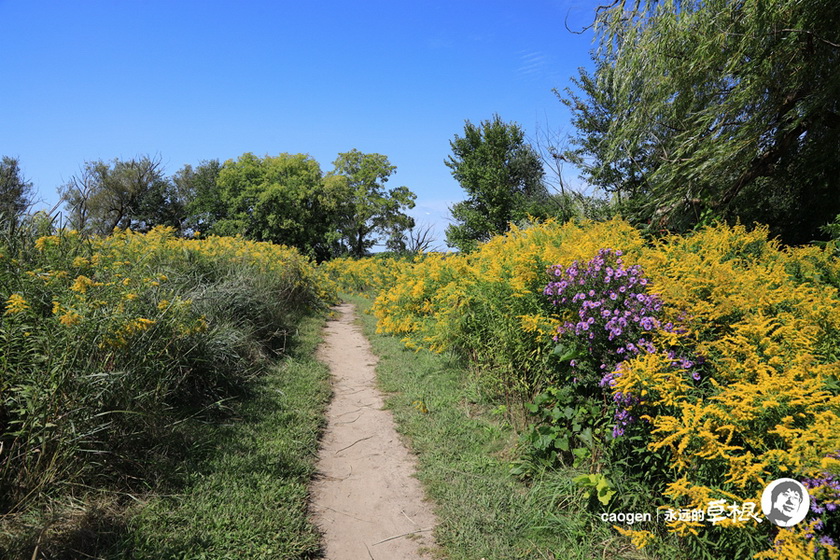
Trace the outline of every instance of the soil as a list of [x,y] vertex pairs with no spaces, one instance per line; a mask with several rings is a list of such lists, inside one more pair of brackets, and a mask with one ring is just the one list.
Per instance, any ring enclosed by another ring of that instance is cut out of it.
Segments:
[[419,482],[414,476],[415,460],[397,434],[391,413],[383,408],[383,396],[376,388],[375,367],[377,360],[359,327],[354,323],[355,309],[350,303],[336,307],[337,318],[327,323],[322,344],[318,350],[318,358],[330,367],[333,378],[334,397],[327,411],[328,426],[322,439],[316,476],[311,491],[313,520],[322,531],[325,557],[329,560],[409,560],[429,558],[434,547],[432,532],[437,522]]

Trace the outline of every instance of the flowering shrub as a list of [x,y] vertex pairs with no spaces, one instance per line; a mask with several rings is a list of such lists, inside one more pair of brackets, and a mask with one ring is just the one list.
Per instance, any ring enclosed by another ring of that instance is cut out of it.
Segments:
[[[671,314],[681,316],[682,331],[657,331],[653,337],[654,345],[682,349],[705,357],[703,383],[688,383],[685,372],[675,371],[668,355],[639,353],[622,364],[612,391],[639,397],[636,414],[650,422],[650,451],[669,451],[672,474],[662,496],[670,502],[689,508],[703,507],[711,500],[757,501],[767,483],[779,477],[818,478],[825,457],[840,447],[840,397],[836,382],[840,369],[834,352],[840,330],[840,301],[835,287],[825,283],[837,265],[829,255],[815,248],[783,249],[768,239],[765,228],[749,232],[740,227],[717,226],[686,237],[670,237],[642,254],[639,259]],[[793,546],[808,551],[810,539],[799,529],[777,531],[785,546],[766,553],[763,558],[788,558]],[[700,538],[692,523],[676,520],[668,524],[670,529],[689,538]],[[749,532],[755,529],[739,519],[726,524]],[[819,525],[814,517],[805,520]]]
[[469,255],[431,255],[402,270],[393,286],[379,294],[374,304],[380,332],[402,335],[408,346],[436,351],[455,350],[466,356],[489,385],[503,392],[514,391],[530,396],[557,381],[556,373],[550,363],[557,320],[543,294],[546,269],[559,262],[590,258],[606,240],[633,252],[644,246],[638,231],[619,219],[602,223],[573,223],[559,224],[550,221],[523,229],[513,226],[507,234],[493,238]]
[[[704,508],[711,500],[757,501],[769,481],[786,476],[809,481],[817,504],[803,523],[788,530],[743,519],[725,519],[717,531],[701,532],[702,524],[678,519],[666,522],[668,530],[680,536],[689,550],[719,546],[718,554],[752,554],[771,560],[815,555],[838,558],[835,480],[838,473],[832,456],[840,446],[840,364],[836,348],[840,345],[840,265],[834,246],[786,248],[769,239],[766,228],[715,226],[684,236],[671,236],[646,245],[634,230],[618,219],[603,224],[542,224],[497,236],[470,255],[441,257],[403,269],[392,288],[381,293],[374,306],[382,331],[402,334],[414,347],[457,350],[471,359],[480,375],[493,376],[501,386],[522,389],[526,396],[550,386],[575,386],[550,402],[571,398],[590,399],[606,395],[615,402],[616,443],[632,440],[625,464],[656,490],[659,504],[687,509]],[[562,444],[566,433],[542,433]],[[645,466],[649,456],[658,457],[655,470]],[[552,277],[546,288],[545,271]]]
[[[558,308],[562,322],[553,340],[566,342],[558,346],[570,360],[569,365],[577,372],[572,383],[594,384],[595,379],[600,387],[612,387],[615,383],[615,376],[621,372],[615,367],[626,359],[644,352],[653,353],[657,351],[650,339],[651,332],[661,327],[668,331],[674,330],[671,322],[661,326],[659,317],[663,302],[656,295],[646,293],[647,280],[638,264],[625,269],[621,250],[601,249],[595,257],[582,266],[576,261],[565,267],[556,264],[549,272],[555,279],[545,287],[544,293],[550,297],[554,306]],[[633,403],[633,395],[617,392],[613,398],[618,406],[613,436],[623,435],[624,427],[633,420],[624,406]],[[690,366],[689,360],[681,360]]]
[[333,300],[336,289],[307,259],[293,249],[236,238],[181,239],[168,228],[158,228],[144,235],[121,230],[106,238],[84,238],[72,230],[43,236],[26,232],[0,237],[0,336],[3,340],[0,355],[0,511],[59,484],[108,475],[139,477],[145,454],[162,445],[161,438],[185,415],[191,415],[228,395],[256,372],[257,359],[269,350],[281,351],[287,332],[294,328],[302,315]]
[[403,259],[387,256],[378,256],[359,258],[338,258],[323,262],[319,267],[330,278],[336,283],[339,289],[348,293],[359,294],[378,294],[394,285],[397,277],[405,262]]

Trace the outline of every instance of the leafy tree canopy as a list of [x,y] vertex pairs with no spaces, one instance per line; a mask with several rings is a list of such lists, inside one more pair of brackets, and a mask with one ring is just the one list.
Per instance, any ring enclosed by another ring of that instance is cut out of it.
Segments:
[[321,261],[340,251],[340,235],[336,226],[342,208],[349,195],[344,185],[323,177],[319,164],[308,155],[283,153],[277,156],[258,157],[251,153],[245,153],[236,160],[228,160],[219,171],[216,180],[215,196],[204,197],[203,205],[214,220],[208,232],[220,235],[241,234],[251,239],[284,244],[295,247]]
[[18,160],[4,155],[0,161],[0,221],[7,221],[16,220],[21,214],[25,212],[31,203],[32,183],[24,179]]
[[352,255],[362,257],[375,243],[385,240],[387,247],[392,250],[401,250],[405,248],[405,232],[414,226],[414,220],[403,211],[413,208],[416,195],[404,186],[387,189],[385,184],[396,169],[384,154],[372,153],[366,154],[354,149],[345,153],[340,153],[334,163],[334,169],[329,176],[337,181],[343,181],[347,188],[349,196],[344,207],[339,226],[339,230]]
[[595,24],[599,44],[593,74],[581,69],[576,91],[567,90],[563,100],[571,108],[577,132],[576,148],[567,155],[582,167],[585,179],[620,195],[635,218],[678,229],[692,226],[705,216],[765,222],[788,243],[806,242],[820,235],[819,228],[840,212],[840,150],[840,3],[828,0],[772,0],[764,2],[734,2],[730,0],[619,0],[599,10]]
[[515,222],[526,218],[529,214],[539,217],[545,213],[545,207],[548,196],[543,180],[544,171],[539,155],[525,140],[524,133],[517,123],[504,123],[497,114],[490,120],[482,121],[479,127],[466,121],[463,138],[457,135],[450,143],[452,154],[445,162],[468,196],[466,200],[453,205],[450,209],[453,218],[457,223],[450,225],[446,231],[447,244],[463,251],[473,250],[476,244],[506,231],[510,222]]
[[184,202],[186,217],[184,224],[184,229],[192,233],[200,233],[208,231],[217,221],[225,217],[227,209],[219,194],[217,181],[222,165],[218,160],[201,161],[198,166],[194,168],[189,164],[184,165],[172,178],[178,198]]
[[172,183],[165,177],[159,160],[144,156],[136,159],[126,160],[115,159],[110,164],[102,161],[86,162],[79,174],[72,177],[69,182],[60,188],[60,193],[69,212],[69,223],[78,230],[107,236],[116,228],[130,228],[140,231],[145,231],[156,225],[168,225],[180,229],[185,216],[183,202],[179,199]]

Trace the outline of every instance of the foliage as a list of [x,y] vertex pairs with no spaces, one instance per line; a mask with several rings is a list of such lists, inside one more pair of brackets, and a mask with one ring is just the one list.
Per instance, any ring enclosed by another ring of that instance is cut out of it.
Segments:
[[[603,506],[607,506],[616,492],[609,479],[604,475],[600,473],[594,473],[592,474],[585,474],[574,478],[573,481],[583,487],[589,489],[590,500],[595,499]],[[638,547],[642,548],[644,545]]]
[[86,162],[80,174],[74,176],[60,188],[61,196],[69,213],[68,224],[80,232],[108,235],[116,228],[146,231],[157,225],[171,226],[179,230],[185,217],[184,203],[178,197],[172,183],[165,177],[159,160],[144,156],[138,159],[124,160],[115,159],[110,163],[99,161]]
[[510,222],[518,222],[530,216],[544,217],[548,196],[543,180],[544,174],[541,161],[535,150],[525,142],[523,130],[515,123],[504,123],[497,114],[490,120],[484,121],[478,126],[466,121],[463,137],[456,136],[450,143],[452,154],[445,162],[468,196],[467,200],[455,204],[449,209],[456,223],[449,226],[446,232],[447,244],[463,251],[474,251],[478,244],[506,231]]
[[261,358],[272,353],[283,353],[287,337],[302,315],[332,300],[335,288],[295,249],[233,238],[184,239],[176,237],[173,229],[156,228],[145,235],[121,230],[106,238],[87,238],[70,229],[43,236],[27,231],[8,232],[0,241],[0,337],[3,342],[0,356],[0,507],[4,513],[19,511],[69,485],[110,482],[130,486],[154,479],[156,463],[167,456],[170,432],[185,418],[210,413],[254,376]]
[[17,219],[27,208],[31,202],[32,183],[24,179],[17,159],[7,156],[3,156],[0,166],[0,220],[7,221]]
[[517,461],[511,469],[512,474],[524,477],[532,476],[540,469],[553,468],[562,463],[571,463],[576,467],[589,466],[592,462],[596,462],[610,429],[611,417],[604,414],[604,402],[590,395],[582,395],[572,383],[549,388],[535,397],[533,402],[526,405],[528,411],[536,421],[525,430],[522,438],[525,445],[523,460]]
[[[573,424],[590,404],[610,402],[619,415],[611,421],[615,438],[602,440],[598,460],[618,489],[641,492],[644,503],[677,508],[704,508],[713,500],[760,503],[761,490],[780,476],[810,480],[818,499],[807,529],[779,529],[747,519],[726,519],[717,527],[679,519],[666,523],[689,556],[762,554],[766,558],[785,558],[795,550],[812,552],[815,545],[834,558],[833,515],[840,496],[827,469],[840,446],[840,368],[836,347],[840,340],[840,266],[832,244],[788,249],[769,239],[769,229],[719,225],[646,243],[624,221],[590,224],[542,224],[496,237],[469,255],[431,255],[402,269],[392,287],[381,293],[373,306],[382,331],[402,335],[409,346],[456,350],[471,361],[479,377],[528,395],[542,393],[530,408],[540,422],[529,430],[535,456],[561,456],[565,449],[583,448]],[[765,550],[770,539],[776,538],[776,548]]]
[[757,221],[771,225],[771,233],[790,243],[803,243],[819,237],[819,228],[840,211],[837,195],[840,161],[833,147],[840,138],[840,83],[835,78],[840,62],[839,5],[821,0],[778,0],[768,3],[715,1],[617,1],[599,10],[595,24],[599,45],[594,57],[594,72],[581,70],[576,91],[569,90],[562,100],[570,107],[577,130],[576,148],[565,155],[582,167],[586,180],[621,195],[635,220],[650,222],[653,228],[688,229],[707,211],[731,222],[738,218],[747,223]]
[[209,232],[214,224],[226,216],[227,210],[224,199],[220,195],[218,184],[218,177],[223,165],[217,160],[202,161],[195,169],[188,163],[173,175],[172,180],[179,200],[184,201],[186,217],[182,226],[185,233],[191,234],[197,232]]
[[351,294],[376,294],[393,286],[400,271],[406,263],[404,259],[388,254],[378,254],[360,259],[349,257],[340,257],[321,263],[320,267],[336,284],[341,291]]
[[358,258],[364,256],[373,245],[384,238],[388,249],[394,250],[404,249],[404,236],[406,231],[414,227],[414,220],[403,212],[404,210],[413,208],[416,195],[404,186],[386,189],[385,184],[396,169],[384,155],[375,153],[365,154],[355,149],[348,152],[339,154],[333,164],[335,169],[327,177],[333,179],[343,179],[348,190],[343,213],[338,225],[343,241],[349,248],[349,253]]
[[[284,244],[295,247],[303,253],[322,261],[337,253],[340,239],[337,224],[349,192],[343,185],[324,178],[317,161],[303,154],[283,154],[261,158],[247,152],[235,160],[228,160],[219,171],[216,181],[217,196],[224,208],[222,216],[212,223],[208,232],[221,235],[242,235],[250,239]],[[213,207],[208,205],[209,214],[213,215]]]

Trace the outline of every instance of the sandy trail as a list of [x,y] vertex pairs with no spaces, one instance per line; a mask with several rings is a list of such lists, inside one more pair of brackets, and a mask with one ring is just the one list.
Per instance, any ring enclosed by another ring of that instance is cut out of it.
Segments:
[[375,366],[377,359],[358,326],[354,325],[355,311],[351,304],[338,306],[339,317],[327,323],[323,343],[318,350],[318,358],[328,365],[333,375],[334,398],[327,411],[328,426],[322,439],[316,477],[312,487],[312,511],[314,520],[324,534],[325,556],[328,560],[409,560],[425,558],[423,552],[434,546],[432,533],[436,520],[414,473],[414,459],[398,437],[390,411],[382,410],[383,398],[375,386]]

